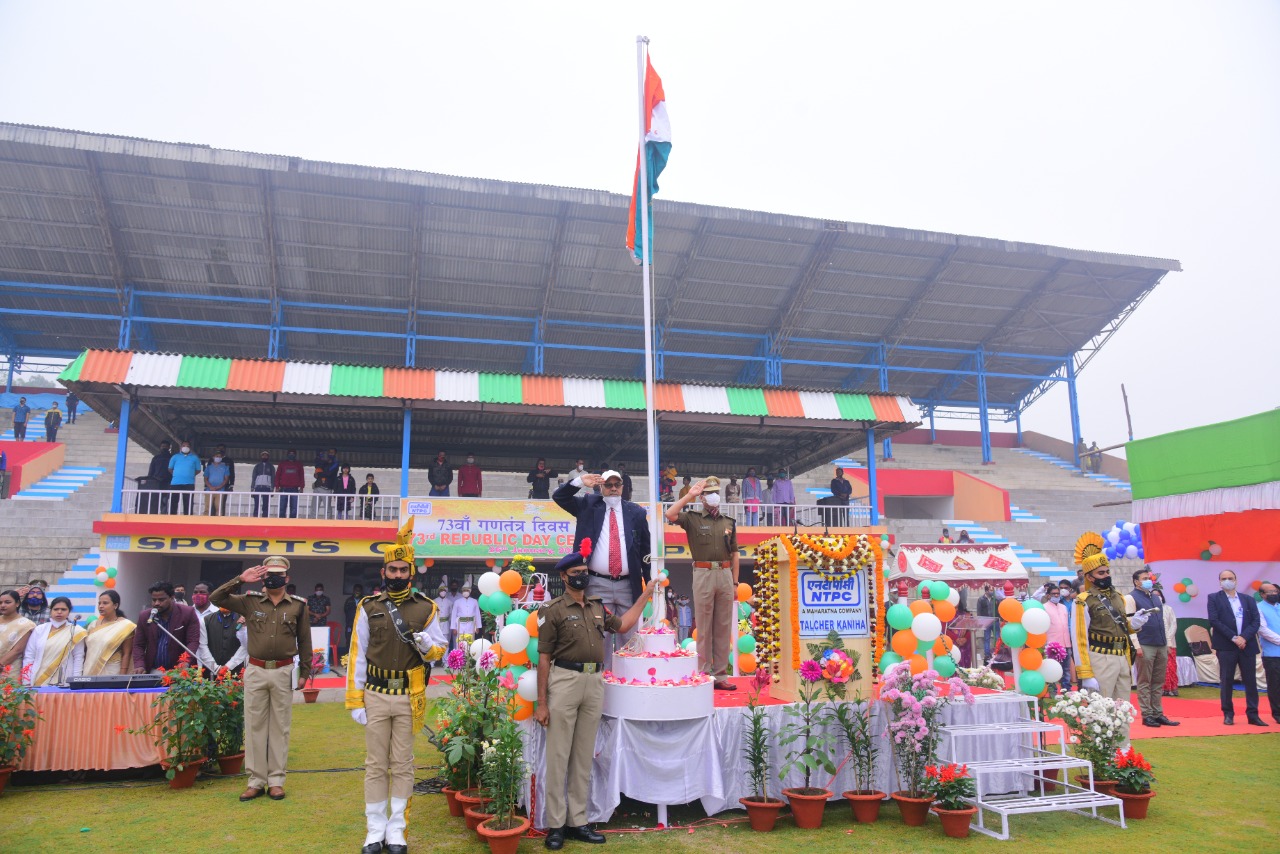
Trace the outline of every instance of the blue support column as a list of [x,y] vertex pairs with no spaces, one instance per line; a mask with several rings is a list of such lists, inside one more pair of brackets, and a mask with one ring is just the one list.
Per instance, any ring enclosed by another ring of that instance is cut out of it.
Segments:
[[659,327],[656,331],[654,338],[654,378],[656,382],[665,378],[665,336],[666,332],[665,328]]
[[929,408],[930,441],[931,444],[936,444],[936,433],[935,412],[933,408]]
[[[889,384],[888,379],[887,348],[882,340],[877,349],[877,359],[879,366],[879,387],[881,392],[887,392]],[[883,439],[883,459],[887,461],[893,459],[892,448],[892,442],[890,438]]]
[[1075,465],[1079,468],[1082,463],[1079,453],[1079,447],[1082,439],[1081,434],[1079,406],[1078,402],[1074,356],[1066,361],[1066,370],[1072,435],[1073,457]]
[[124,487],[126,461],[128,444],[131,404],[128,396],[123,396],[121,402],[121,406],[118,424],[119,430],[118,434],[112,496],[111,512],[116,513],[122,512],[122,491]]
[[400,498],[408,498],[409,484],[410,458],[412,410],[407,407],[403,413],[401,471]]
[[983,465],[988,465],[992,463],[992,454],[990,438],[990,421],[986,385],[985,360],[981,347],[975,355],[975,363],[977,378],[982,460]]
[[134,305],[133,289],[131,285],[125,285],[125,293],[121,307],[121,316],[118,337],[118,350],[130,350],[132,316]]
[[1021,409],[1015,414],[1015,419],[1017,435],[1016,441],[1017,447],[1021,448],[1023,446],[1021,416]]
[[868,500],[870,511],[870,525],[879,525],[878,494],[876,471],[875,434],[874,428],[868,428],[866,432],[868,487]]

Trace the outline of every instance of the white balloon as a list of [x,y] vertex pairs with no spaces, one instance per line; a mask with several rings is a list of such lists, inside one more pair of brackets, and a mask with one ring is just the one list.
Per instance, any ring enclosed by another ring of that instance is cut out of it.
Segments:
[[537,670],[528,670],[520,676],[517,683],[516,692],[519,697],[531,702],[536,702],[538,694],[537,677]]
[[687,652],[691,655],[696,655],[697,651],[697,642],[693,641],[685,648]]
[[912,621],[911,629],[918,640],[929,642],[936,640],[942,634],[942,624],[938,617],[931,613],[922,613],[915,616]]
[[497,573],[489,571],[480,575],[477,581],[477,585],[479,590],[482,595],[490,594],[500,589],[500,577]]
[[958,607],[960,602],[960,596],[959,591],[953,588],[948,596],[947,601],[949,603],[953,606]]
[[1137,527],[1133,522],[1127,522],[1122,526],[1122,530],[1132,536],[1135,532]]
[[958,665],[961,663],[963,652],[958,645],[953,645],[949,653]]
[[1040,667],[1039,672],[1043,677],[1047,683],[1055,683],[1060,681],[1063,675],[1063,669],[1061,664],[1054,659],[1050,658],[1045,658]]
[[1050,626],[1050,618],[1048,612],[1042,609],[1037,608],[1025,610],[1021,619],[1021,623],[1028,633],[1035,634],[1043,634],[1047,632]]
[[474,639],[469,647],[469,651],[472,658],[478,659],[481,654],[491,646],[491,642],[483,638]]
[[530,639],[529,633],[525,626],[517,624],[510,624],[503,627],[499,634],[499,642],[504,652],[515,653],[525,649]]
[[1107,532],[1106,539],[1112,546],[1116,546],[1119,543],[1121,531],[1118,529],[1114,528]]

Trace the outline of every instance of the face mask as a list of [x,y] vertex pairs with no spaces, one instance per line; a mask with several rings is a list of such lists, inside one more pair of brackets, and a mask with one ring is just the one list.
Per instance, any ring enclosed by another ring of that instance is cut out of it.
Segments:
[[191,449],[187,446],[183,446],[181,449],[181,453],[185,454],[189,454]]
[[1094,579],[1094,585],[1099,588],[1106,590],[1111,589],[1112,585],[1112,581],[1110,577],[1103,578]]
[[1052,603],[1059,603],[1061,599],[1061,595],[1054,593],[1050,598]]
[[31,609],[40,609],[43,605],[43,599],[36,597],[29,597],[26,601],[27,607]]
[[566,583],[570,588],[580,591],[587,589],[589,585],[590,579],[588,573],[580,573],[567,576]]
[[1264,597],[1267,602],[1271,604],[1280,604],[1280,594],[1269,594]]
[[611,509],[619,507],[622,501],[621,496],[603,496],[603,500],[607,507]]
[[1221,588],[1225,591],[1231,591],[1235,590],[1237,585],[1235,580],[1228,579],[1220,582]]
[[219,463],[223,461],[221,456],[216,456],[212,459],[215,463]]
[[324,591],[323,588],[318,588],[314,591],[316,596],[320,596],[324,595]]
[[1150,580],[1142,580],[1141,585],[1142,589],[1149,591],[1154,588],[1154,583]]
[[287,459],[291,461],[295,460],[296,458],[296,454],[292,453],[288,453],[290,454],[287,454]]
[[466,463],[469,464],[474,464],[476,458],[472,457],[467,457],[466,459]]
[[708,508],[719,508],[721,497],[718,493],[707,493],[702,496],[703,502]]
[[388,577],[384,578],[386,589],[392,592],[400,592],[408,588],[410,580],[409,578],[392,578]]
[[263,579],[263,587],[270,589],[278,589],[284,587],[287,583],[284,575],[279,573],[268,573]]
[[470,598],[471,594],[470,590],[464,590],[461,595],[465,598]]
[[209,597],[207,594],[193,594],[192,601],[193,605],[202,610],[208,605]]

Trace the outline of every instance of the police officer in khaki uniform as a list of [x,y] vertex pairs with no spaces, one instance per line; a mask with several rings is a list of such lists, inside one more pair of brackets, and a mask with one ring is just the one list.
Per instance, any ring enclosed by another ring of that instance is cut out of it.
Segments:
[[[696,627],[699,631],[697,646],[699,669],[714,678],[714,689],[733,690],[733,684],[728,681],[730,654],[736,610],[736,592],[739,581],[739,559],[735,520],[719,512],[720,483],[717,477],[709,477],[694,484],[687,493],[665,511],[667,521],[685,529],[693,562],[693,595]],[[700,495],[702,499],[703,510],[685,510],[687,504],[697,500]]]
[[367,831],[361,854],[373,854],[385,850],[391,854],[408,854],[405,832],[414,782],[413,738],[425,723],[428,662],[441,659],[448,645],[437,607],[426,595],[409,588],[414,570],[414,550],[411,544],[413,517],[404,524],[395,544],[384,549],[383,593],[363,599],[358,605],[348,658],[346,705],[355,721],[365,726],[366,766],[364,793]]
[[566,836],[590,843],[604,843],[606,839],[587,823],[587,805],[596,735],[603,707],[604,683],[602,674],[606,632],[626,632],[636,625],[657,581],[649,581],[642,594],[621,618],[608,612],[599,598],[584,595],[590,582],[587,567],[590,540],[585,540],[586,548],[565,557],[557,564],[566,592],[537,611],[539,636],[538,703],[534,716],[538,723],[548,728],[546,742],[545,794],[544,817],[548,830],[544,845],[550,850],[561,850]]
[[[250,801],[266,793],[273,800],[283,800],[292,707],[292,674],[295,655],[299,657],[299,687],[309,677],[311,669],[312,645],[309,619],[305,600],[285,593],[289,563],[285,557],[269,556],[261,565],[248,569],[210,594],[210,600],[214,605],[244,616],[248,657],[244,673],[247,787],[240,797],[240,801]],[[241,584],[253,584],[261,581],[264,591],[245,594],[236,593]]]

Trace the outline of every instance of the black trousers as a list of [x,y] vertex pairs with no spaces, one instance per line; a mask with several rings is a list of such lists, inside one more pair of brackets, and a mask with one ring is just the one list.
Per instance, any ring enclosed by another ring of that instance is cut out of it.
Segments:
[[1280,656],[1263,656],[1262,661],[1266,679],[1268,699],[1273,719],[1280,720]]
[[1256,677],[1257,653],[1244,651],[1234,647],[1228,651],[1218,650],[1216,655],[1220,670],[1220,689],[1221,707],[1224,715],[1234,714],[1233,691],[1234,675],[1239,666],[1246,694],[1246,716],[1255,717],[1258,713],[1258,693]]

